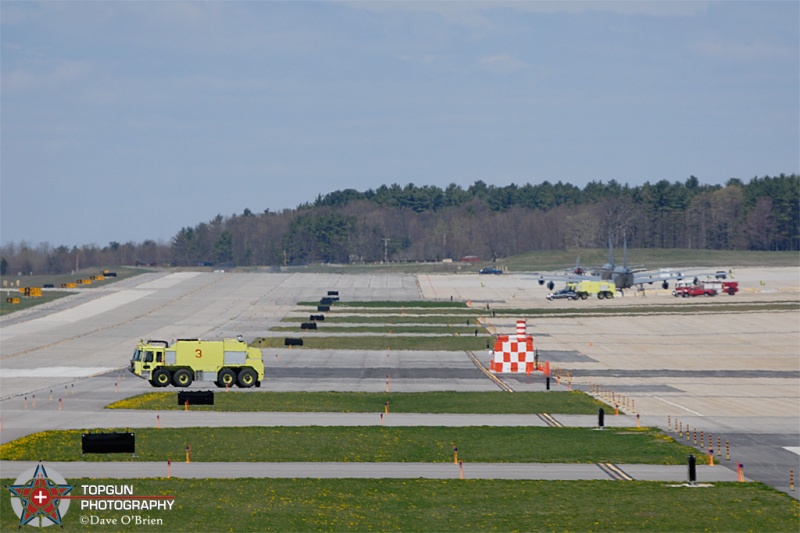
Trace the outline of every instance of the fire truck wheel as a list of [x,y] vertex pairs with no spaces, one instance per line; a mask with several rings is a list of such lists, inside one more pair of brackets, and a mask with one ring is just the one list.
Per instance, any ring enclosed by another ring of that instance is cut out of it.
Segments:
[[155,371],[153,375],[153,382],[156,387],[165,387],[170,384],[171,379],[170,372],[162,368]]
[[190,371],[186,369],[179,369],[174,373],[173,378],[173,384],[177,387],[187,387],[191,384],[193,380],[192,375]]
[[219,371],[218,376],[217,383],[219,387],[223,387],[233,386],[236,382],[236,373],[232,369],[228,368],[224,368]]
[[252,387],[255,383],[257,379],[257,375],[255,371],[250,368],[244,368],[240,373],[238,377],[238,383],[239,387],[246,388]]

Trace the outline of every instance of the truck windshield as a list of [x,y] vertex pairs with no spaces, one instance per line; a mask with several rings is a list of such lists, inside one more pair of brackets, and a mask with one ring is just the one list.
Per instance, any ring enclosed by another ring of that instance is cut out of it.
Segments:
[[137,349],[133,351],[132,361],[140,361],[141,359],[141,351]]

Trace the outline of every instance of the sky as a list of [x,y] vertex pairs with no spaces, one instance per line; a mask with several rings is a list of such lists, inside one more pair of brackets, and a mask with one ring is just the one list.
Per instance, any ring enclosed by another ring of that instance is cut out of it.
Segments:
[[707,184],[800,172],[800,1],[664,2],[501,2],[236,2],[34,2],[0,1],[0,242],[73,246],[150,241],[169,243],[181,228],[238,213],[289,210],[338,189],[368,190],[391,184],[466,188],[478,180],[495,186],[561,181],[579,186],[612,179],[634,186],[663,180],[683,182],[692,175]]

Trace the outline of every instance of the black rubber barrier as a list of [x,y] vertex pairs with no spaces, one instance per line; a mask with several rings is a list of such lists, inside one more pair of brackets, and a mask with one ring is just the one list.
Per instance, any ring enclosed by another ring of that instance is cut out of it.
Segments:
[[309,320],[312,321],[324,321],[325,319],[325,315],[310,315]]
[[135,453],[135,435],[132,433],[92,433],[88,434],[82,434],[82,453]]
[[598,413],[598,427],[602,429],[604,426],[604,416],[605,412],[603,408],[599,408]]
[[328,291],[327,294],[329,296],[339,296],[339,293],[340,292],[331,290],[332,291]]
[[316,330],[317,328],[317,323],[315,322],[308,322],[304,323],[301,323],[301,329],[308,330]]
[[320,312],[329,312],[330,310],[330,306],[328,305],[318,305],[317,307],[317,311]]
[[333,298],[328,297],[324,297],[320,299],[320,305],[329,305],[333,304]]
[[285,338],[285,343],[284,341],[285,346],[302,346],[303,344],[303,339],[301,338]]
[[187,401],[191,405],[214,405],[214,392],[210,390],[208,391],[179,391],[177,397],[179,406],[185,406]]
[[688,455],[688,470],[689,480],[690,484],[694,484],[696,481],[696,457],[693,455]]

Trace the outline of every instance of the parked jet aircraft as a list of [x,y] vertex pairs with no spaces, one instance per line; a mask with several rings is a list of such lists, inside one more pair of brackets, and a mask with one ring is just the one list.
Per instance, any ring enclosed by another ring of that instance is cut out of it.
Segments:
[[573,273],[568,275],[540,276],[538,281],[540,285],[546,285],[552,291],[556,281],[577,282],[584,280],[608,280],[613,281],[619,291],[637,286],[641,288],[643,284],[652,284],[659,281],[662,288],[667,289],[669,285],[669,279],[680,280],[684,276],[679,272],[671,272],[665,273],[665,271],[649,273],[642,267],[629,267],[627,263],[627,246],[626,239],[623,243],[624,249],[623,265],[615,265],[613,254],[613,243],[609,237],[609,257],[607,263],[588,274],[582,269],[577,267]]

